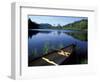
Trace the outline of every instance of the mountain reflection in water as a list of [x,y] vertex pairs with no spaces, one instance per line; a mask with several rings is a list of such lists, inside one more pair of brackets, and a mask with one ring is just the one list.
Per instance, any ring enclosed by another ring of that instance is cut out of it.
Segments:
[[32,30],[28,30],[28,60],[31,61],[35,59],[36,58],[40,57],[44,55],[44,53],[49,52],[50,52],[56,49],[60,49],[67,46],[71,44],[75,44],[76,46],[77,62],[78,63],[80,63],[80,60],[84,60],[83,59],[87,60],[87,32],[85,31],[79,31],[63,30],[58,30],[42,29],[36,29]]

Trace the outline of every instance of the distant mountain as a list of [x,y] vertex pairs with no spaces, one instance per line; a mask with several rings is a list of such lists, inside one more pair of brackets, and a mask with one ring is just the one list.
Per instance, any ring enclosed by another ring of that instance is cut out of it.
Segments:
[[30,19],[28,19],[28,29],[47,29],[52,27],[53,26],[47,23],[44,23],[38,24],[34,22]]
[[30,19],[28,19],[28,29],[38,29],[39,28],[39,24],[38,24],[34,22]]
[[78,21],[72,22],[74,23],[67,24],[63,26],[62,27],[59,23],[58,26],[52,26],[52,25],[47,23],[43,23],[39,24],[32,21],[30,20],[32,19],[28,19],[28,29],[62,29],[69,30],[67,29],[72,30],[87,30],[88,26],[88,20],[87,19],[83,19]]
[[43,24],[39,24],[39,28],[44,29],[48,29],[52,27],[53,26],[47,23],[41,23]]

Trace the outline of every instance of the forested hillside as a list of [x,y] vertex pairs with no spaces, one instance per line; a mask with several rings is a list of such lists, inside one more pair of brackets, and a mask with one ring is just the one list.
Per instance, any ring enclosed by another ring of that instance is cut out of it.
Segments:
[[61,26],[59,23],[57,26],[53,26],[47,23],[43,24],[38,24],[34,22],[29,19],[28,22],[28,28],[31,29],[58,29],[71,30],[87,30],[88,26],[88,20],[87,19],[79,20],[81,21],[76,21],[72,23]]
[[84,20],[77,21],[73,23],[68,24],[63,26],[63,29],[67,29],[76,30],[87,30],[88,26],[88,20],[86,19],[82,19]]

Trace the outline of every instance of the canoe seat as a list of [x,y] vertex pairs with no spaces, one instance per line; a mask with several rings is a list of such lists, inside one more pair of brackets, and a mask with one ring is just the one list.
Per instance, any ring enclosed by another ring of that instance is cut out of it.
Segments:
[[64,56],[69,57],[71,53],[66,51],[61,50],[57,52],[59,53],[57,54]]

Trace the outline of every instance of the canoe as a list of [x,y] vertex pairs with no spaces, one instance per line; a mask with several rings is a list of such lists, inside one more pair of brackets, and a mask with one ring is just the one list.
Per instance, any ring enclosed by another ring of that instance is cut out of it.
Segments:
[[45,55],[30,62],[29,62],[28,66],[41,66],[54,65],[56,66],[62,64],[65,60],[71,56],[74,50],[75,46],[74,44],[67,46],[58,50],[55,50],[47,54],[45,54]]

